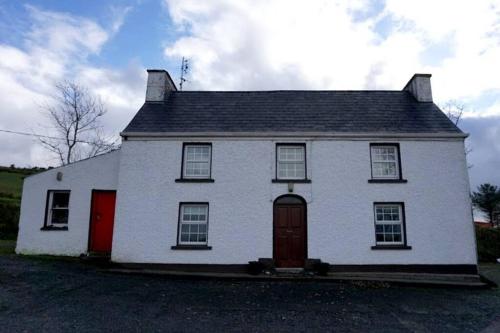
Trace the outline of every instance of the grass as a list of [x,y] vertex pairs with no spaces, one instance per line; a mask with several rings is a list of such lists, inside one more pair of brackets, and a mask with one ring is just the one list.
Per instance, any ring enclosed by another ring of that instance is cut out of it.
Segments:
[[16,198],[20,198],[22,190],[23,179],[25,176],[24,174],[4,171],[0,171],[0,196],[3,197],[12,196]]
[[499,287],[500,285],[500,263],[479,263],[479,273],[489,280],[495,282]]
[[[13,165],[10,167],[0,166],[0,239],[11,239],[16,237],[17,233],[23,181],[26,176],[43,171],[46,169],[36,167],[32,168],[17,168]],[[6,251],[4,247],[0,247],[0,253],[4,253]]]
[[0,240],[0,255],[5,254],[14,254],[15,252],[16,241],[14,240]]

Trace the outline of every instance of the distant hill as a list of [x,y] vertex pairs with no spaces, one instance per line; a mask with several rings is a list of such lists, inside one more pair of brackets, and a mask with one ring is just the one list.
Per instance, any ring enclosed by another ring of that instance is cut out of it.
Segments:
[[22,185],[24,177],[33,174],[47,170],[44,168],[35,167],[33,168],[17,168],[13,166],[9,167],[0,166],[0,201],[4,198],[16,199],[20,200],[22,191]]
[[14,166],[8,167],[0,166],[0,239],[5,238],[15,238],[17,234],[17,227],[18,223],[23,181],[24,177],[40,172],[44,171],[47,169],[38,167],[30,168],[17,168]]

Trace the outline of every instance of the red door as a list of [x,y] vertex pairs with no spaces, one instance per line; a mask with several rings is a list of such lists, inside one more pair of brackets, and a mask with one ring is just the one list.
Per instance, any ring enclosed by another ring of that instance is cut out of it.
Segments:
[[274,258],[276,267],[304,267],[306,256],[306,232],[305,209],[304,204],[276,204],[274,210]]
[[116,192],[114,191],[98,191],[94,190],[92,194],[91,215],[90,230],[89,252],[107,253],[111,253],[113,232]]

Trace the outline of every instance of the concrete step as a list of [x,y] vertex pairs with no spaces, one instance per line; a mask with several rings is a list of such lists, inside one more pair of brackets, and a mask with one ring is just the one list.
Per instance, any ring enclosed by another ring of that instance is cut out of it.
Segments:
[[327,275],[332,279],[364,280],[394,282],[411,283],[434,284],[462,285],[467,286],[486,286],[487,284],[483,282],[478,274],[444,274],[422,273],[388,273],[366,272],[331,272]]
[[362,277],[366,276],[379,277],[389,277],[404,278],[427,279],[440,279],[438,278],[449,279],[468,280],[472,281],[477,280],[481,277],[477,274],[448,274],[426,273],[414,273],[392,272],[329,272],[328,275],[343,276],[358,276]]
[[168,270],[152,269],[137,269],[111,268],[103,270],[104,272],[124,274],[154,275],[167,276],[181,278],[198,278],[247,280],[266,281],[278,280],[297,281],[367,281],[397,283],[403,284],[420,285],[450,286],[480,288],[488,287],[488,284],[481,281],[479,275],[475,276],[455,276],[452,274],[425,274],[425,276],[420,276],[420,274],[414,274],[402,273],[397,275],[384,273],[367,273],[363,272],[357,273],[331,273],[326,276],[320,276],[300,274],[279,273],[274,275],[253,275],[238,273],[189,272]]

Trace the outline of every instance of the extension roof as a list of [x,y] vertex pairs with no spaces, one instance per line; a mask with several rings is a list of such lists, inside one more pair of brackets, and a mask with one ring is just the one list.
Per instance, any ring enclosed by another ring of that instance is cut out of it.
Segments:
[[432,102],[418,102],[409,92],[403,91],[289,91],[171,91],[166,101],[158,103],[146,102],[121,134],[125,136],[186,136],[204,133],[209,134],[236,135],[244,133],[266,135],[281,134],[350,134],[403,134],[460,137],[467,136],[448,119],[444,113]]

